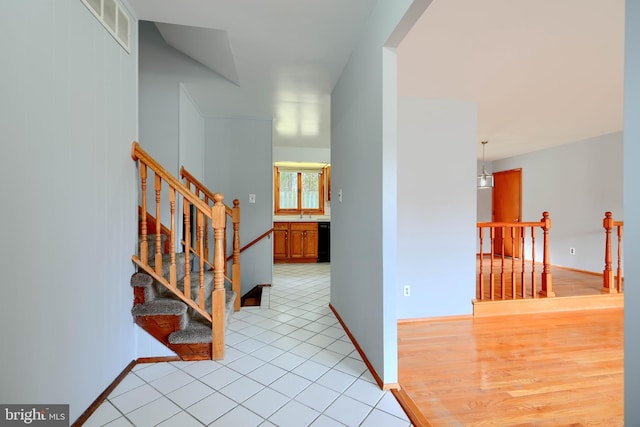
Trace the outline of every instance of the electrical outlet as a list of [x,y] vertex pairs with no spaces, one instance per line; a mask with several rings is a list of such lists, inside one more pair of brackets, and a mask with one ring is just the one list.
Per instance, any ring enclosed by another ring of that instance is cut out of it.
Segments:
[[575,248],[570,248],[569,252],[572,256],[573,255],[576,253]]
[[405,285],[403,291],[403,293],[405,297],[409,297],[410,295],[410,285]]

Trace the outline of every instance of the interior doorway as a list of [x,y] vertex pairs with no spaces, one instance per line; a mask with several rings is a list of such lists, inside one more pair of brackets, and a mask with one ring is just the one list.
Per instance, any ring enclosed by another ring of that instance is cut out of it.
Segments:
[[[492,192],[492,221],[509,223],[521,221],[522,204],[522,169],[513,169],[494,173],[494,186]],[[511,229],[505,229],[497,228],[492,253],[519,258],[521,253],[521,248],[520,239],[512,237]]]

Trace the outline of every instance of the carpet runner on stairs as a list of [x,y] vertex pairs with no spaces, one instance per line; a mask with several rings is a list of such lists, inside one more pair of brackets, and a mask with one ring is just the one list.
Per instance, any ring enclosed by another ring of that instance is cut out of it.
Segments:
[[[212,342],[212,334],[211,323],[196,311],[180,300],[171,292],[145,272],[138,272],[131,276],[131,285],[134,289],[134,305],[132,309],[132,314],[136,323],[165,345],[173,350],[181,357],[191,360],[195,358],[209,358],[202,354],[203,348],[209,347]],[[204,275],[205,310],[211,314],[211,300],[213,285],[213,273],[206,271]],[[179,280],[177,285],[180,290],[184,290],[184,282],[185,262],[183,254],[176,254],[176,269]],[[226,289],[225,324],[228,324],[230,316],[234,309],[234,303],[236,296],[230,289]],[[198,304],[199,288],[199,272],[191,272],[191,294]],[[163,254],[163,276],[168,278],[169,262]],[[210,344],[197,350],[193,349],[200,344]],[[180,352],[195,353],[199,354],[180,354]]]

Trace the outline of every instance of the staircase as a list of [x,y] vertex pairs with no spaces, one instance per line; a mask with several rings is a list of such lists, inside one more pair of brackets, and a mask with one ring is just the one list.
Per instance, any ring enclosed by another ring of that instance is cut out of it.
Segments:
[[[223,359],[225,348],[225,329],[231,312],[240,309],[238,295],[240,290],[239,203],[236,199],[232,209],[223,203],[224,197],[219,193],[206,196],[198,189],[194,192],[170,174],[134,142],[132,146],[132,158],[138,162],[140,176],[139,245],[137,253],[132,256],[132,260],[138,267],[138,272],[133,275],[130,283],[134,291],[134,302],[132,314],[136,323],[184,360]],[[233,250],[231,276],[227,275],[225,245],[227,215],[233,220]],[[182,253],[175,250],[177,235],[183,247]],[[182,215],[176,214],[176,203],[183,205]],[[148,181],[153,183],[153,188],[148,190]],[[148,203],[148,199],[154,199],[155,205]],[[148,197],[147,191],[154,197]],[[162,215],[169,218],[163,220]]]
[[[139,271],[131,277],[131,285],[134,291],[134,303],[132,314],[136,323],[160,342],[173,351],[183,360],[212,360],[212,346],[213,338],[211,324],[199,314],[179,299],[175,297],[149,275]],[[205,272],[205,309],[211,312],[211,298],[213,286],[213,273]],[[228,289],[225,293],[225,322],[227,324],[237,295]],[[179,287],[184,287],[184,281],[180,280]],[[192,294],[197,291],[192,284]],[[184,257],[180,257],[183,261],[179,264],[184,265]]]

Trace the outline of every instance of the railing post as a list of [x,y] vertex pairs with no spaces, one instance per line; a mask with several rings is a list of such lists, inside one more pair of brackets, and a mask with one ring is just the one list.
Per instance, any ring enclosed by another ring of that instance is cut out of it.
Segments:
[[603,226],[605,230],[605,265],[603,273],[603,286],[601,289],[601,293],[615,293],[616,291],[614,284],[614,273],[612,267],[611,240],[611,231],[614,225],[614,220],[611,212],[606,212],[603,221]]
[[483,261],[483,256],[484,258],[483,249],[483,243],[484,245],[483,238],[484,232],[483,227],[479,227],[479,288],[477,300],[484,300],[484,282]]
[[238,199],[234,199],[232,212],[233,232],[233,254],[232,277],[232,289],[236,295],[234,306],[234,311],[240,311],[241,303],[241,275],[240,252],[240,203]]
[[145,265],[148,265],[148,261],[149,257],[148,252],[148,241],[147,218],[147,197],[146,193],[147,187],[147,167],[145,163],[140,162],[141,195],[141,215],[140,232],[141,236],[140,253],[140,257]]
[[154,186],[155,191],[156,213],[155,224],[156,222],[155,245],[155,256],[154,261],[155,267],[155,271],[158,275],[162,276],[162,266],[161,237],[161,215],[160,217],[161,208],[160,204],[161,200],[161,177],[157,174],[153,174],[155,175]]
[[540,296],[545,297],[554,297],[555,295],[552,288],[552,276],[550,266],[550,255],[548,237],[549,230],[551,226],[551,220],[548,212],[543,212],[543,218],[541,219],[543,232],[543,265],[542,280]]
[[190,292],[191,288],[191,267],[190,263],[191,245],[192,240],[191,233],[190,202],[184,198],[183,203],[183,208],[184,228],[185,232],[184,237],[185,272],[183,283],[184,282],[183,291],[187,299],[191,298]]
[[490,292],[489,299],[494,300],[495,287],[494,283],[495,279],[493,268],[494,264],[495,250],[495,227],[491,226],[490,229],[491,250],[490,257],[489,276],[490,286],[489,284]]
[[225,299],[224,276],[224,242],[226,215],[226,209],[223,203],[224,196],[217,192],[214,196],[215,205],[211,208],[212,216],[212,226],[214,230],[214,286],[212,298],[212,359],[219,360],[224,358],[225,346]]
[[177,286],[176,256],[175,239],[175,221],[176,199],[176,192],[174,187],[170,187],[169,197],[170,205],[170,219],[171,223],[170,232],[170,240],[169,244],[170,252],[170,260],[169,281],[173,287]]
[[617,255],[617,269],[616,288],[618,293],[623,293],[622,285],[623,279],[622,274],[622,247],[623,229],[623,225],[622,221],[617,223],[613,223],[617,226],[617,250],[618,248]]

